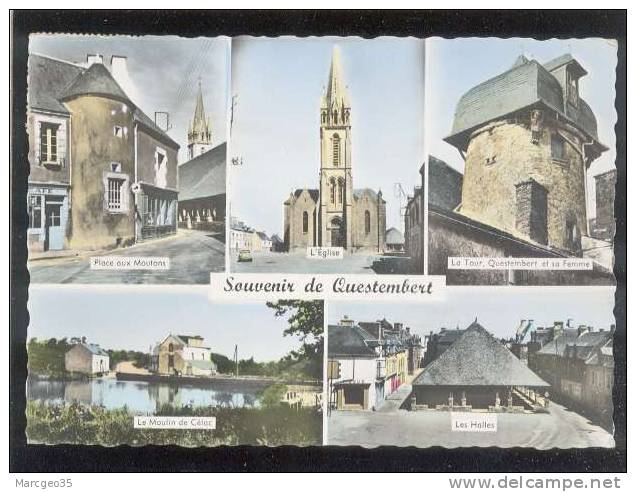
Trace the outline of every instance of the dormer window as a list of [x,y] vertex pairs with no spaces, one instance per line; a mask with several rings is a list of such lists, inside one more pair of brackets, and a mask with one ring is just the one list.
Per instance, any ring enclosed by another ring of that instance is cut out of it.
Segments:
[[578,79],[572,74],[569,69],[567,72],[567,86],[566,90],[568,103],[569,103],[575,107],[578,107]]
[[59,124],[48,122],[40,122],[40,159],[43,164],[58,164],[57,141],[57,136]]

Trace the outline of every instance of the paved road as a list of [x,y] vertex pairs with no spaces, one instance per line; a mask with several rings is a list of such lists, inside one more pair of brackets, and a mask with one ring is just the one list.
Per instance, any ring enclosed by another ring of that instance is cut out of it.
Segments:
[[28,263],[32,283],[62,283],[149,284],[210,284],[209,272],[223,272],[225,267],[224,252],[226,245],[213,237],[209,232],[193,230],[180,230],[176,235],[138,244],[131,247],[114,250],[98,256],[157,256],[170,258],[170,270],[123,271],[90,269],[89,261],[91,254],[76,257],[51,259],[41,259]]
[[498,414],[498,432],[452,432],[450,424],[450,413],[439,411],[424,411],[412,412],[403,410],[383,411],[384,406],[378,412],[348,411],[333,411],[328,420],[328,445],[360,445],[366,447],[374,447],[382,445],[429,447],[431,446],[458,447],[466,446],[531,447],[539,449],[597,447],[614,447],[613,436],[602,428],[591,423],[585,418],[559,405],[551,402],[548,414]]
[[240,273],[286,273],[335,274],[346,273],[350,274],[405,273],[401,270],[406,263],[405,258],[388,257],[377,254],[360,252],[352,254],[346,252],[343,259],[321,260],[307,258],[305,251],[299,252],[285,253],[265,251],[252,253],[253,262],[237,262],[237,253],[233,251],[231,255],[230,271]]

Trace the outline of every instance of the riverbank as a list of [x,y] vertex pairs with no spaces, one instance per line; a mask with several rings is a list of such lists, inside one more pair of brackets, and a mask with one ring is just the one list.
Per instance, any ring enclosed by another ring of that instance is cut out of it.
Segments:
[[156,416],[215,416],[217,428],[213,430],[135,429],[133,425],[134,414],[126,408],[108,410],[102,407],[77,403],[54,405],[46,405],[40,402],[28,401],[26,411],[27,423],[26,432],[29,443],[101,445],[105,446],[128,445],[133,446],[156,445],[176,445],[188,447],[230,445],[261,445],[270,446],[293,445],[300,446],[319,445],[322,441],[322,414],[317,410],[304,408],[296,410],[282,406],[251,408],[181,407],[163,406]]
[[199,386],[220,386],[224,384],[234,384],[239,383],[246,386],[252,386],[258,389],[274,384],[279,384],[305,386],[313,386],[322,387],[322,382],[318,381],[302,380],[296,380],[263,376],[242,375],[238,376],[219,374],[204,377],[200,376],[177,375],[164,375],[153,373],[132,373],[116,372],[116,379],[123,381],[134,381],[153,382],[171,384],[185,384]]

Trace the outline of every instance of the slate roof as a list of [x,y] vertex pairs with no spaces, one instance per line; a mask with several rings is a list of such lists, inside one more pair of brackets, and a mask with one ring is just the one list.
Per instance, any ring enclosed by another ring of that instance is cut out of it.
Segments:
[[179,148],[178,144],[149,117],[131,101],[113,77],[108,69],[102,63],[95,63],[87,68],[66,61],[60,60],[37,54],[30,54],[28,64],[29,68],[28,79],[28,104],[31,109],[49,111],[65,114],[70,114],[62,101],[83,95],[98,95],[122,101],[132,107],[134,119],[150,130],[173,147]]
[[367,187],[367,188],[354,189],[353,192],[354,199],[358,199],[362,197],[366,194],[370,196],[371,198],[375,199],[378,197],[378,193],[376,192],[372,189]]
[[447,329],[440,332],[438,339],[438,343],[445,343],[450,344],[454,343],[457,339],[461,337],[466,330],[454,329],[456,330],[449,330]]
[[456,107],[451,134],[443,140],[459,148],[465,150],[469,135],[477,128],[489,122],[514,113],[522,109],[538,105],[542,105],[551,109],[586,133],[596,141],[600,152],[606,148],[598,142],[596,118],[588,104],[579,97],[579,108],[564,108],[563,89],[558,80],[549,70],[554,70],[566,63],[573,63],[575,68],[583,75],[584,69],[569,55],[564,55],[542,65],[536,61],[520,57],[510,69],[472,88],[461,97]]
[[262,241],[269,241],[270,239],[265,232],[261,232],[257,231],[256,233]]
[[28,61],[28,103],[30,108],[37,110],[51,111],[57,113],[68,114],[67,108],[61,103],[59,99],[62,94],[75,78],[85,70],[84,68],[65,61],[55,59],[35,54],[30,54]]
[[404,236],[401,231],[393,227],[391,227],[386,231],[385,236],[385,240],[386,244],[404,244]]
[[557,336],[538,351],[539,354],[550,355],[556,355],[562,357],[575,358],[586,360],[593,356],[600,349],[607,345],[612,339],[612,333],[609,331],[604,331],[586,332],[580,335],[577,329],[564,329],[562,333]]
[[349,356],[376,357],[375,351],[368,343],[374,340],[371,335],[358,326],[329,325],[328,330],[328,357]]
[[429,365],[423,371],[413,382],[414,386],[517,386],[537,387],[549,385],[534,373],[479,324],[475,321],[468,327],[460,338],[454,343],[440,356]]
[[210,197],[220,195],[226,193],[226,143],[225,142],[210,150],[182,164],[178,168],[179,198],[180,202],[193,199]]
[[271,236],[271,241],[274,243],[283,243],[283,240],[276,234],[275,234]]
[[94,63],[73,80],[73,81],[59,96],[61,100],[65,100],[84,95],[98,95],[116,99],[133,106],[132,102],[112,76],[108,69],[102,63]]
[[85,348],[88,349],[92,354],[102,356],[109,356],[109,354],[97,344],[93,344],[88,343],[84,344],[80,344]]

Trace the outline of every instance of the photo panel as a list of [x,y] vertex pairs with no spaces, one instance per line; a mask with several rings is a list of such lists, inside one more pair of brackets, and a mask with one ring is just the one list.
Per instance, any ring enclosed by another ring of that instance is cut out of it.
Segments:
[[225,270],[226,163],[226,131],[230,46],[230,38],[181,38],[173,36],[108,36],[51,34],[35,34],[29,39],[27,124],[30,168],[27,199],[29,268],[31,283],[186,284],[209,284],[209,273]]

